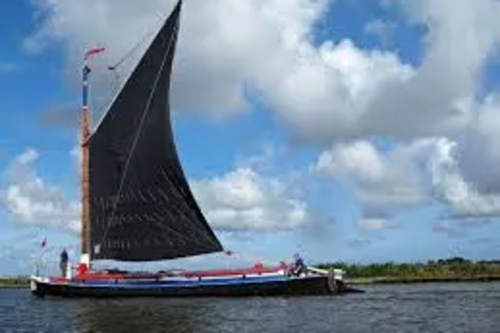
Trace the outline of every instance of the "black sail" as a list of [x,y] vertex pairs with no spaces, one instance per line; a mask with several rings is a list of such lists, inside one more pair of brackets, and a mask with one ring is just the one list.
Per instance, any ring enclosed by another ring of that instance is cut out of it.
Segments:
[[177,155],[171,126],[169,101],[170,79],[178,32],[181,1],[176,6],[120,92],[90,140],[90,154],[91,258],[127,261],[147,261],[178,258],[221,251],[222,246],[205,219],[191,192]]

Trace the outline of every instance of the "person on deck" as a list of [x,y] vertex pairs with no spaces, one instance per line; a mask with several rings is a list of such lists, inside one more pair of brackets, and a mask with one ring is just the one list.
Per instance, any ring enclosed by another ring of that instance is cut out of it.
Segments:
[[306,272],[306,267],[303,260],[298,253],[295,253],[294,256],[294,262],[290,270],[291,275],[300,276],[301,274]]
[[60,267],[62,276],[65,277],[68,267],[69,257],[67,252],[65,248],[64,248],[60,255]]

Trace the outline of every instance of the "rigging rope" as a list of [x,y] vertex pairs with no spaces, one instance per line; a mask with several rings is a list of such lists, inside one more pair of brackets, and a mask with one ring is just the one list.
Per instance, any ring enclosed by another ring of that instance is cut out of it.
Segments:
[[[128,52],[126,52],[124,56],[120,59],[113,65],[108,65],[108,70],[111,71],[115,72],[116,69],[120,66],[133,55],[146,40],[148,38],[152,35],[153,35],[155,30],[154,30],[147,32],[142,38],[138,40]],[[158,15],[162,21],[162,23],[165,19],[159,15]],[[118,74],[116,74],[117,76],[118,78]]]
[[153,32],[149,32],[142,37],[126,54],[113,65],[108,66],[108,70],[113,71],[114,71],[122,64],[131,57],[133,53],[137,51],[137,50],[146,40],[149,36],[153,34]]
[[120,87],[119,83],[118,85],[120,79],[120,75],[117,70],[122,64],[128,60],[153,33],[154,32],[148,32],[137,42],[133,45],[133,46],[129,51],[125,53],[125,55],[112,65],[109,65],[107,68],[109,71],[114,73],[115,79],[116,89],[117,91]]

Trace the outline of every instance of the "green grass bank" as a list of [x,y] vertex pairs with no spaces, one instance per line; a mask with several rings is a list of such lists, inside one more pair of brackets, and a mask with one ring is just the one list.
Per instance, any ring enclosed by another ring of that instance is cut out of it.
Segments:
[[29,286],[29,281],[27,277],[0,277],[0,288],[24,288]]
[[335,263],[326,263],[317,266],[324,269],[332,267],[340,268],[346,271],[346,279],[349,283],[356,284],[375,284],[398,283],[452,282],[489,281],[500,281],[500,261],[473,261],[457,257],[458,258],[444,259],[422,263],[398,263],[390,262],[386,263],[364,264],[351,264],[339,262]]

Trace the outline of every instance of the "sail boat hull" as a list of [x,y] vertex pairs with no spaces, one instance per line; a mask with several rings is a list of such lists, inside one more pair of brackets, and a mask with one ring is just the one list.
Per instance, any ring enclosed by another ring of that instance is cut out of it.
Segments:
[[363,291],[346,286],[343,281],[332,279],[332,276],[313,275],[298,277],[290,277],[277,275],[234,277],[212,277],[181,279],[171,278],[117,278],[95,279],[51,279],[32,277],[31,282],[31,289],[33,294],[40,297],[48,296],[69,297],[232,297],[255,296],[289,296],[312,295],[329,295],[342,294]]

